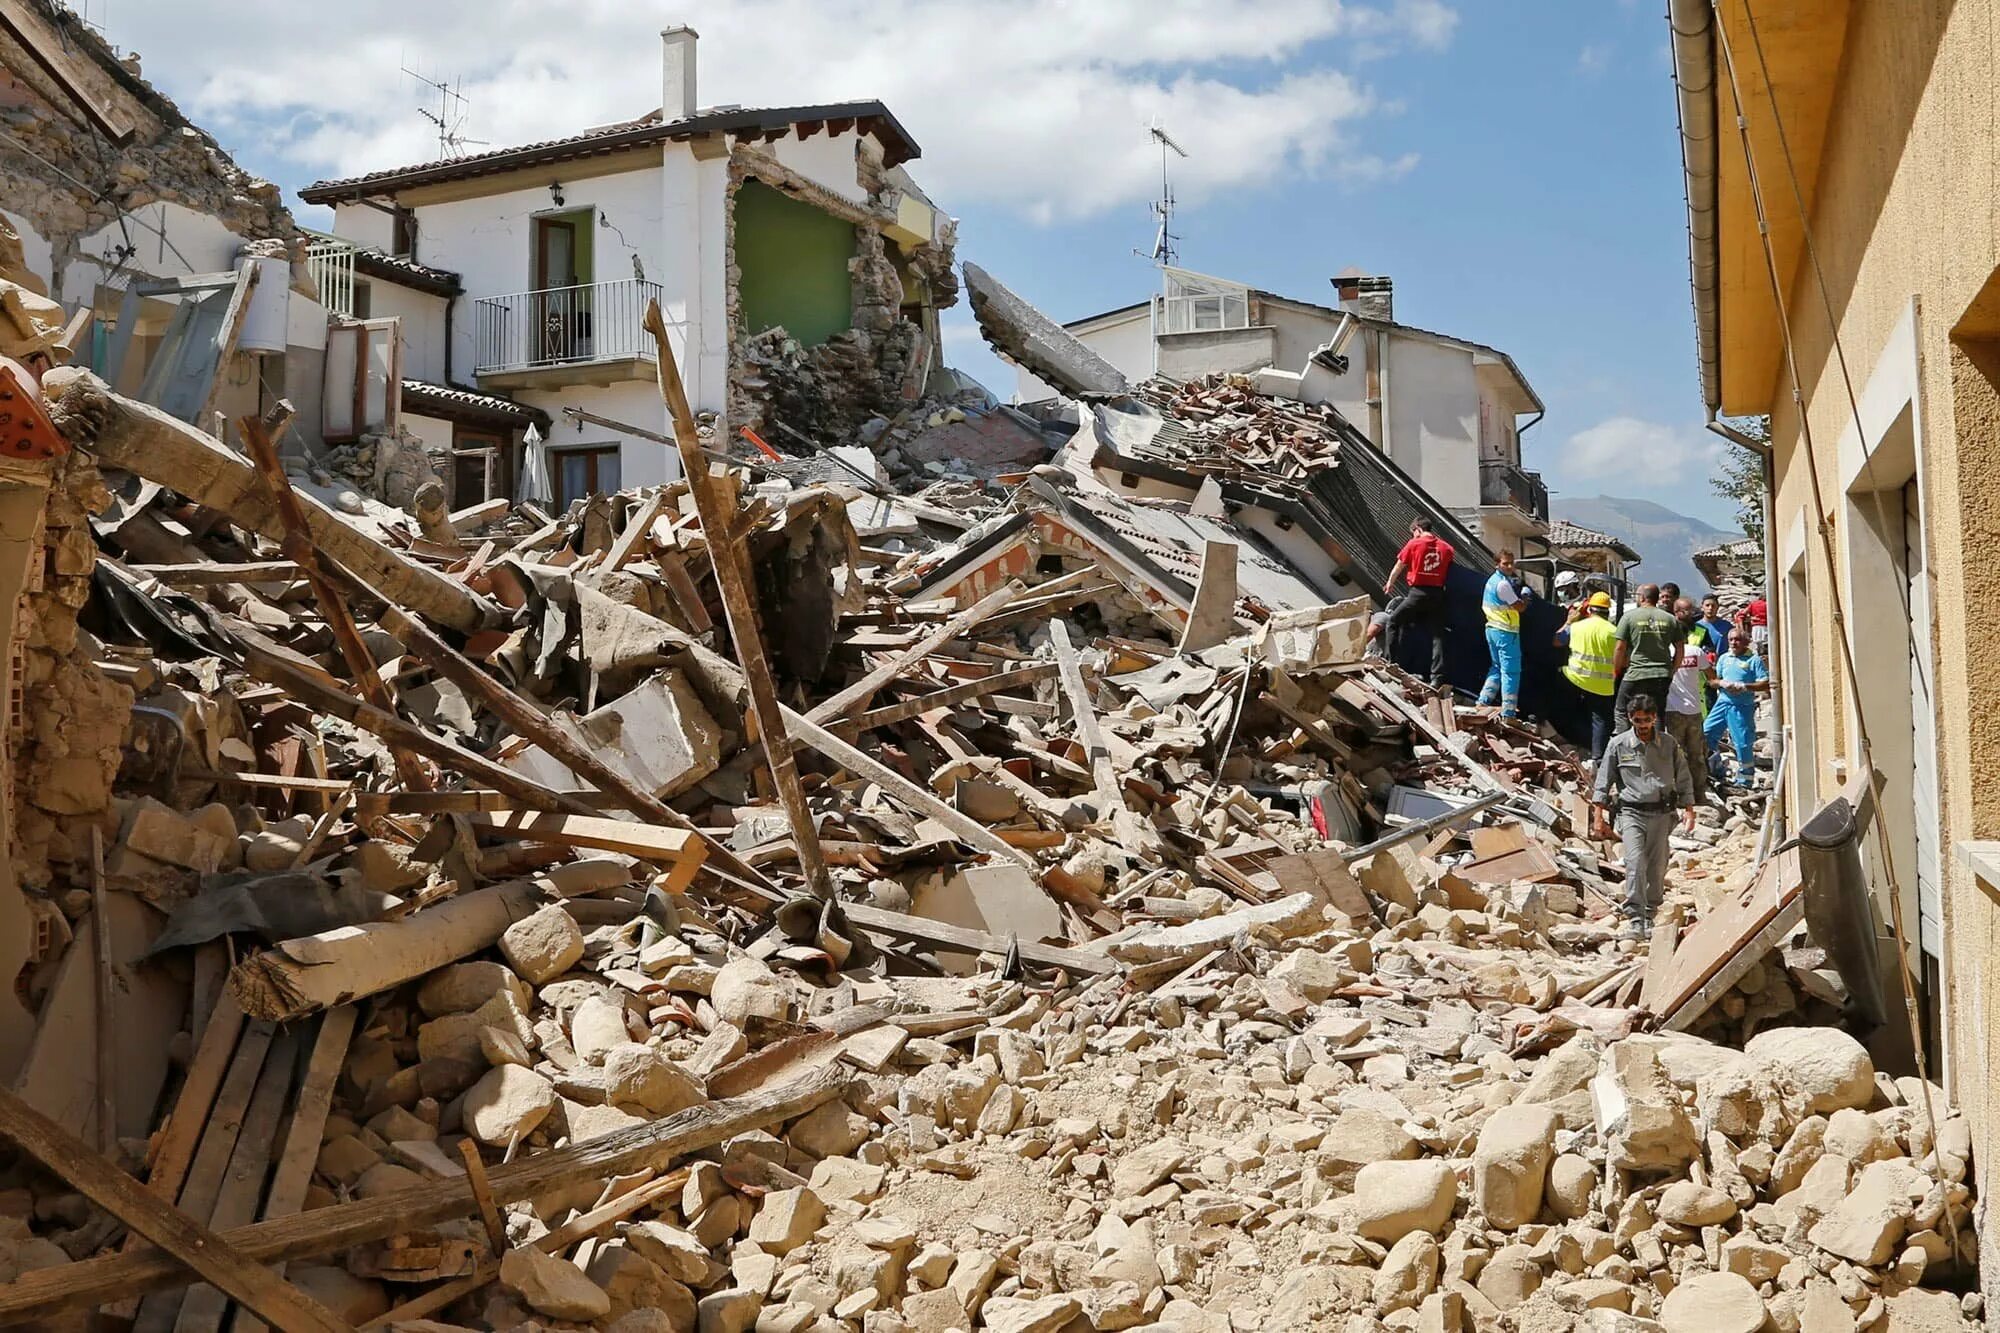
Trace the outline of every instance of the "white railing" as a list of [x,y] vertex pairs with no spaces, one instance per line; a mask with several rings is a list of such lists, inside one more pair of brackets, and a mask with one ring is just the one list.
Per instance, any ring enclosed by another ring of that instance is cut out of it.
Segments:
[[352,318],[354,314],[355,247],[351,242],[330,236],[315,236],[306,249],[306,267],[318,289],[320,302],[330,313],[343,318]]
[[654,359],[653,343],[641,325],[649,301],[659,298],[659,285],[634,279],[531,291],[478,300],[475,304],[475,373],[484,374],[523,369],[635,358]]

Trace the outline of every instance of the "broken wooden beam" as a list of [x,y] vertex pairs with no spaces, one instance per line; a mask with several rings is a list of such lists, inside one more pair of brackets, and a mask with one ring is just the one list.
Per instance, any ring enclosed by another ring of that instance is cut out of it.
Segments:
[[614,858],[594,858],[557,867],[542,875],[467,893],[402,918],[342,927],[282,942],[239,963],[230,973],[229,989],[245,1013],[257,1018],[286,1021],[393,988],[494,944],[509,925],[547,902],[617,887],[630,881],[629,866]]
[[[283,533],[281,549],[302,571],[362,698],[387,713],[395,714],[395,701],[387,682],[382,678],[342,593],[322,569],[303,506],[283,468],[276,445],[263,421],[250,415],[238,420],[238,428],[261,478],[275,501]],[[417,754],[392,746],[392,759],[403,785],[412,790],[430,790],[434,785]],[[291,406],[281,400],[278,405],[289,416]]]
[[960,812],[930,792],[801,715],[788,709],[783,712],[788,725],[804,744],[843,767],[880,785],[885,791],[914,810],[929,815],[969,845],[1018,862],[1033,870],[1037,867],[1033,858],[1007,844],[985,825]]
[[572,847],[620,852],[668,869],[668,882],[663,886],[669,892],[682,892],[703,863],[706,844],[694,831],[652,826],[619,819],[529,811],[494,812],[476,811],[462,816],[472,828],[510,839],[549,842]]
[[[625,808],[644,819],[696,834],[705,842],[711,868],[728,874],[754,890],[775,894],[775,886],[719,840],[699,831],[689,819],[634,783],[628,776],[558,729],[540,710],[453,648],[415,617],[392,605],[385,608],[379,625],[401,639],[409,651],[493,711],[517,733],[531,741],[573,773],[591,781]],[[578,798],[567,807],[591,803]]]
[[[836,1064],[813,1070],[777,1086],[734,1099],[705,1103],[649,1123],[627,1127],[569,1147],[529,1156],[490,1170],[492,1195],[502,1206],[581,1179],[600,1179],[648,1168],[660,1169],[672,1159],[793,1118],[845,1093],[852,1072]],[[235,1228],[209,1239],[254,1262],[293,1261],[325,1255],[421,1227],[473,1215],[478,1207],[469,1180],[461,1176],[405,1187],[367,1199],[311,1210],[292,1217]],[[117,1296],[161,1289],[186,1279],[180,1264],[166,1248],[156,1244],[125,1254],[104,1256],[31,1272],[0,1288],[0,1325],[16,1324],[73,1309],[88,1309]]]
[[1078,740],[1086,750],[1095,791],[1104,815],[1124,808],[1123,791],[1103,737],[1081,670],[1078,657],[1070,639],[1066,622],[1057,617],[1049,622],[1052,644],[1059,667],[1060,680],[1077,728]]
[[[0,1133],[45,1167],[159,1247],[135,1252],[130,1259],[156,1254],[156,1267],[166,1268],[164,1286],[178,1279],[184,1264],[284,1333],[346,1333],[348,1326],[303,1292],[277,1277],[227,1240],[185,1216],[10,1091],[0,1088]],[[115,1288],[99,1294],[104,1298],[127,1293]],[[116,1265],[129,1257],[119,1255],[106,1262]],[[77,1265],[68,1265],[47,1272],[67,1271]]]
[[918,638],[915,642],[808,712],[806,717],[823,725],[865,706],[881,688],[945,645],[975,626],[1027,590],[1024,585],[1016,579],[1003,585]]
[[850,924],[858,929],[927,944],[955,953],[1006,955],[1011,944],[1021,959],[1040,966],[1058,968],[1086,975],[1103,975],[1121,970],[1119,965],[1103,955],[1011,937],[1003,937],[991,933],[849,901],[840,906]]
[[1032,684],[1057,674],[1060,666],[1052,661],[1017,668],[1001,670],[982,678],[966,681],[876,708],[829,725],[828,731],[847,740],[876,727],[896,724],[932,711],[986,698],[1018,686]]
[[801,867],[811,891],[822,899],[832,897],[832,883],[818,845],[817,829],[799,781],[785,720],[763,644],[752,587],[741,560],[740,544],[723,540],[737,519],[734,475],[712,464],[702,444],[657,299],[649,301],[644,323],[656,346],[659,391],[670,415],[683,470],[702,527],[730,633],[751,698],[753,714],[772,779],[799,850]]
[[[277,542],[285,536],[275,503],[250,461],[207,434],[149,405],[116,395],[97,375],[71,365],[50,371],[42,383],[52,418],[72,444],[91,453],[100,464],[120,468],[178,492]],[[504,621],[502,609],[450,577],[408,559],[363,532],[311,497],[301,497],[309,532],[316,549],[419,614],[465,633]]]

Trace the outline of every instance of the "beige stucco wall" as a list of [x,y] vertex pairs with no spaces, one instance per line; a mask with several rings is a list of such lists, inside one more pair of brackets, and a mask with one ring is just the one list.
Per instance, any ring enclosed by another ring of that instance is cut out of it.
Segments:
[[[1914,466],[1921,495],[1929,584],[1945,980],[1950,1091],[1974,1118],[1982,1186],[1992,1185],[2000,1147],[2000,1108],[1989,1072],[2000,1059],[2000,996],[1991,959],[2000,955],[2000,910],[1951,854],[1959,841],[2000,837],[2000,600],[2000,350],[1955,342],[1953,331],[2000,261],[1994,144],[2000,141],[1993,68],[2000,18],[1993,3],[1911,0],[1893,5],[1855,5],[1810,222],[1862,421],[1857,424],[1812,267],[1802,263],[1787,297],[1820,486],[1817,504],[1788,378],[1770,386],[1778,486],[1773,510],[1779,634],[1809,636],[1803,651],[1777,650],[1773,668],[1810,663],[1810,681],[1787,682],[1799,726],[1811,725],[1817,791],[1831,792],[1836,759],[1853,765],[1860,753],[1829,595],[1838,586],[1857,637],[1903,623],[1903,604],[1867,583],[1866,546],[1849,547],[1874,510],[1864,458],[1881,441],[1880,480],[1900,486],[1899,470]],[[1758,162],[1769,210],[1796,212],[1782,161]],[[1863,665],[1863,691],[1894,688],[1893,666],[1879,656]],[[1803,556],[1810,605],[1792,605],[1784,572]],[[1831,569],[1821,550],[1818,520],[1830,522],[1836,552]],[[1751,360],[1751,349],[1724,346],[1725,372]],[[1870,733],[1909,724],[1884,712],[1867,720]],[[1905,433],[1915,446],[1910,464],[1896,456]],[[1908,790],[1890,789],[1884,803],[1909,802]],[[2000,1270],[1988,1240],[1987,1281]],[[1723,151],[1741,152],[1732,134]]]

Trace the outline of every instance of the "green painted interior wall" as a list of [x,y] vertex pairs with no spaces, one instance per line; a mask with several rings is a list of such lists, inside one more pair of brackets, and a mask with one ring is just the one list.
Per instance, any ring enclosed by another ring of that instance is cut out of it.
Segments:
[[746,332],[753,335],[779,325],[804,346],[815,346],[852,326],[852,297],[847,264],[856,252],[854,226],[789,197],[757,180],[743,182],[736,195],[734,209],[735,260],[740,271],[739,295]]

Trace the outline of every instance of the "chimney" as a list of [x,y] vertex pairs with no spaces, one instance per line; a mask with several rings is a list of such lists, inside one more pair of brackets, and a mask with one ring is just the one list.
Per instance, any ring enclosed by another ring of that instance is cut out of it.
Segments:
[[1362,317],[1384,321],[1393,321],[1393,283],[1391,277],[1345,274],[1331,279],[1338,292],[1340,308]]
[[662,119],[669,122],[691,118],[696,113],[696,49],[698,34],[690,27],[678,25],[663,30],[661,34],[663,46],[663,87]]

